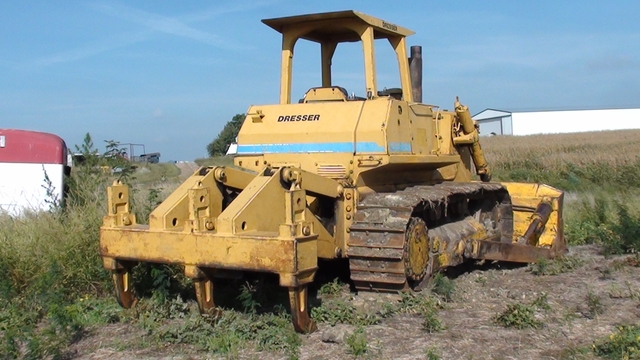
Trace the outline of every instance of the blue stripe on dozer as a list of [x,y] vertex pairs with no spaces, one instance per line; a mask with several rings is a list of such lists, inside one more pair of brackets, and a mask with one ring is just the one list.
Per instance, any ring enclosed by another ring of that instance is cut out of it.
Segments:
[[341,152],[354,153],[354,150],[358,153],[366,152],[377,153],[385,153],[385,148],[374,142],[357,142],[354,147],[354,142],[331,142],[329,143],[300,143],[278,144],[258,144],[248,145],[238,144],[237,154],[263,154],[286,153],[337,153]]
[[410,153],[411,151],[411,143],[407,142],[389,142],[389,152],[392,153],[401,153],[399,152],[406,153]]

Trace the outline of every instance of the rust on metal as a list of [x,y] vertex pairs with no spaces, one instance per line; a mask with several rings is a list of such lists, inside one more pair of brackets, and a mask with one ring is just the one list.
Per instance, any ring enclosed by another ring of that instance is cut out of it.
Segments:
[[[138,261],[183,265],[186,276],[194,280],[197,301],[202,314],[216,315],[214,278],[245,272],[266,272],[278,274],[280,287],[287,288],[295,330],[309,333],[317,328],[309,316],[307,286],[314,279],[319,259],[348,258],[356,289],[383,291],[420,289],[432,273],[472,258],[527,262],[561,253],[565,246],[562,230],[562,192],[544,184],[490,183],[491,173],[479,143],[478,132],[468,108],[456,100],[453,112],[421,103],[421,48],[413,47],[409,64],[405,37],[413,33],[396,25],[352,10],[264,20],[282,34],[280,104],[251,105],[239,131],[234,167],[203,167],[196,171],[151,212],[147,226],[138,224],[130,206],[128,186],[116,181],[108,190],[108,210],[100,231],[100,250],[105,268],[112,272],[119,304],[128,308],[136,302],[131,289],[131,267]],[[299,39],[320,43],[321,51],[322,86],[309,89],[299,104],[291,104],[291,81],[294,46]],[[359,41],[363,45],[365,92],[360,98],[333,84],[331,77],[331,64],[337,43]],[[374,45],[376,39],[388,39],[399,65],[400,89],[378,92]],[[482,182],[472,182],[473,165]]]
[[418,103],[422,103],[423,95],[422,91],[423,91],[422,83],[423,77],[423,67],[422,50],[422,46],[415,45],[410,47],[410,51],[409,66],[410,70],[411,84],[413,95],[413,101]]
[[538,205],[531,218],[531,222],[525,233],[519,242],[525,244],[536,246],[539,237],[544,230],[545,226],[547,223],[553,210],[552,204],[548,201],[543,201]]
[[469,245],[464,255],[469,258],[491,260],[495,260],[515,262],[528,263],[536,262],[540,259],[545,259],[552,258],[554,254],[551,249],[545,248],[541,248],[515,243],[509,244],[498,242],[478,240],[474,240]]
[[308,302],[308,290],[306,285],[298,287],[291,287],[288,289],[293,325],[296,331],[302,333],[311,333],[317,330],[317,326],[314,321],[310,318],[308,308],[307,310]]
[[[348,252],[352,279],[359,290],[396,291],[420,286],[429,275],[441,268],[462,263],[467,241],[480,239],[511,242],[513,233],[511,204],[508,194],[502,185],[494,183],[459,183],[446,182],[429,186],[424,185],[411,187],[391,193],[376,193],[368,195],[358,204],[356,219],[351,227]],[[410,244],[419,238],[420,246],[412,258]],[[425,224],[425,235],[419,235],[422,231],[415,232],[419,220]],[[432,238],[435,244],[429,245]]]
[[133,294],[131,285],[131,274],[129,269],[121,269],[112,272],[112,278],[114,283],[115,293],[116,298],[119,304],[124,308],[129,309],[135,304],[136,300]]

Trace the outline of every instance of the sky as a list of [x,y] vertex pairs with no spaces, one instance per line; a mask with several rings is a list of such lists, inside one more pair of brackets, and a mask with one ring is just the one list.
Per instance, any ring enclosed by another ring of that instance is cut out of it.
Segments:
[[[0,127],[52,132],[62,137],[72,151],[88,132],[100,150],[104,150],[105,140],[143,144],[147,152],[162,152],[162,161],[193,159],[206,156],[206,146],[235,114],[246,112],[250,105],[278,103],[281,35],[262,23],[260,19],[352,9],[416,31],[406,43],[423,46],[423,102],[451,109],[456,95],[471,108],[473,115],[487,108],[517,111],[610,108],[640,108],[640,2],[624,0],[448,1],[296,1],[290,0],[240,1],[60,1],[0,1]],[[361,45],[357,44],[340,45],[333,60],[334,83],[362,97],[365,91]],[[292,99],[300,99],[308,88],[320,85],[319,45],[299,41],[295,49]],[[376,56],[379,88],[399,86],[397,64],[388,43],[376,42]]]

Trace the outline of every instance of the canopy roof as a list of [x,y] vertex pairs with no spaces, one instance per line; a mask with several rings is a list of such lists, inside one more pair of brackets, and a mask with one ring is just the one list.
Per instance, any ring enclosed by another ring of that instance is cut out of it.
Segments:
[[301,37],[304,39],[321,43],[328,40],[339,42],[355,42],[361,40],[360,36],[346,26],[337,26],[337,24],[358,24],[371,26],[374,30],[374,38],[379,39],[401,36],[408,36],[415,33],[410,30],[402,27],[356,11],[350,10],[343,11],[311,14],[287,17],[268,19],[263,19],[262,22],[281,33],[291,26],[300,25],[308,25],[313,24],[312,30]]

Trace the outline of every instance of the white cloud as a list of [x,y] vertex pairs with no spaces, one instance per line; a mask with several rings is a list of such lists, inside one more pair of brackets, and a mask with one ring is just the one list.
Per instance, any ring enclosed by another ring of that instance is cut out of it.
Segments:
[[132,33],[121,34],[115,37],[102,40],[88,46],[74,49],[43,57],[18,67],[44,67],[56,64],[80,60],[106,52],[114,49],[123,47],[137,43],[145,40],[151,35],[152,31],[142,31],[142,32],[131,34]]
[[229,49],[236,49],[240,48],[236,44],[221,37],[195,28],[176,17],[170,17],[148,12],[127,6],[121,5],[96,4],[94,7],[105,14],[120,18],[146,27],[150,30],[167,34],[183,37],[217,47]]
[[118,34],[108,38],[94,41],[90,44],[50,55],[16,66],[18,68],[38,68],[85,59],[115,49],[124,47],[147,40],[155,34],[160,33],[182,37],[220,48],[236,50],[246,49],[230,39],[225,38],[195,28],[188,24],[209,20],[215,17],[235,12],[247,11],[273,2],[257,2],[252,4],[242,3],[237,3],[231,6],[221,6],[178,17],[170,17],[157,14],[122,5],[102,3],[95,3],[91,7],[101,13],[126,20],[145,27],[138,32]]

